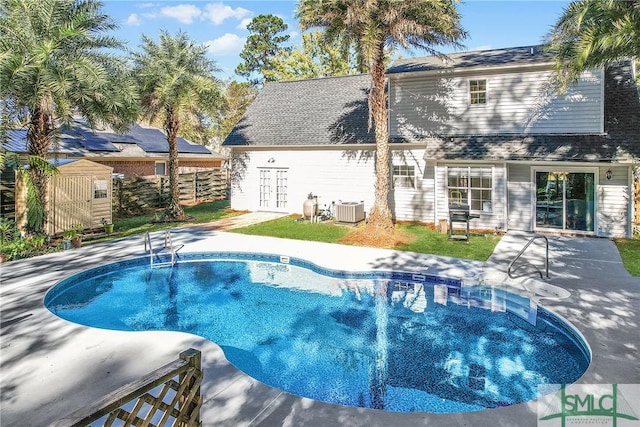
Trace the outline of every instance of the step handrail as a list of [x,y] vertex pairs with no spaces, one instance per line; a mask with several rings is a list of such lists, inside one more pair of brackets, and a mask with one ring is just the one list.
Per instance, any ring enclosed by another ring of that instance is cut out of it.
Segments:
[[171,257],[171,266],[173,266],[175,262],[175,253],[173,244],[170,231],[168,229],[166,232],[165,230],[164,243],[164,248],[167,248],[167,243],[169,246]]
[[[164,249],[169,248],[170,250],[170,257],[171,255],[170,262],[172,267],[175,263],[175,252],[172,240],[170,230],[166,230],[164,236]],[[147,231],[144,236],[145,252],[149,251],[150,257],[150,267],[153,268],[154,263],[153,258],[154,260],[154,253],[153,248],[151,242],[150,232]]]
[[[546,278],[549,278],[549,245],[548,238],[542,234],[533,236],[511,262],[508,267],[507,272],[509,277],[513,279],[514,277],[512,276],[511,269],[514,264],[534,241],[538,239],[544,239],[546,247],[545,258],[545,268]],[[541,279],[545,278],[544,277],[542,271],[535,265],[531,264],[537,271],[540,275]]]
[[[145,254],[148,250],[150,254],[150,266],[152,269],[153,265],[153,250],[151,242],[150,233],[147,231],[144,236],[144,240],[145,252]],[[148,249],[147,250],[147,245],[148,245]]]

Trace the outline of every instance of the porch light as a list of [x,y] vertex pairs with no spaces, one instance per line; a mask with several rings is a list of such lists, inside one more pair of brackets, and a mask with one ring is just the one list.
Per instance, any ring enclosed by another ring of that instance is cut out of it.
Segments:
[[611,180],[612,176],[612,172],[610,169],[606,171],[606,178],[607,180]]

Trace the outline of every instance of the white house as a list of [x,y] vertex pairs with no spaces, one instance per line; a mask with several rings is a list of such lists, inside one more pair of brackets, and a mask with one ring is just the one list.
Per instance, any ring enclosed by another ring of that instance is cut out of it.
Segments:
[[[393,187],[389,199],[396,219],[432,223],[448,218],[449,203],[466,203],[478,218],[472,220],[472,228],[505,230],[556,231],[599,236],[630,236],[633,216],[633,161],[640,152],[640,102],[631,63],[620,63],[607,69],[588,72],[564,94],[558,94],[551,85],[553,60],[537,46],[452,54],[446,62],[436,57],[412,58],[399,61],[388,70],[389,116]],[[320,205],[341,201],[362,201],[368,211],[374,199],[374,135],[368,124],[368,75],[349,76],[267,84],[223,144],[232,149],[231,207],[235,209],[300,213],[309,192],[320,196]]]

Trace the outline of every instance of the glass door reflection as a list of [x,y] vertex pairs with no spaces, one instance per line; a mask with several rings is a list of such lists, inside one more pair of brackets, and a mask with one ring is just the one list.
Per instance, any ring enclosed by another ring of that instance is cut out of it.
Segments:
[[594,231],[595,206],[594,199],[594,188],[595,177],[594,173],[555,171],[537,171],[535,175],[536,185],[536,227],[565,230],[588,231]]

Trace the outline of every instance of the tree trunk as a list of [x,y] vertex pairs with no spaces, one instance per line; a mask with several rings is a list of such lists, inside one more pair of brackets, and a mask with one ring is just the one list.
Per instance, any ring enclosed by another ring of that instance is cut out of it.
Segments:
[[390,151],[388,131],[387,95],[385,89],[385,74],[384,47],[381,43],[377,50],[375,59],[371,67],[372,86],[369,101],[375,132],[376,145],[375,168],[376,177],[375,184],[375,196],[374,205],[369,214],[368,223],[378,231],[394,229],[392,214],[388,201],[390,186]]
[[177,115],[170,109],[168,109],[165,121],[165,130],[167,133],[167,138],[169,149],[169,163],[168,161],[170,192],[171,195],[169,204],[166,209],[167,216],[171,219],[183,219],[184,212],[180,204],[180,195],[178,181],[178,160],[177,139],[177,135],[179,127],[179,121]]
[[[30,161],[30,166],[28,174],[35,193],[29,196],[34,203],[28,203],[27,226],[30,232],[39,233],[44,232],[44,228],[47,221],[48,211],[48,176],[46,170],[43,170],[39,164]],[[53,131],[50,114],[40,108],[37,108],[32,112],[31,119],[27,132],[27,153],[42,159],[47,159],[51,142],[51,134]]]

